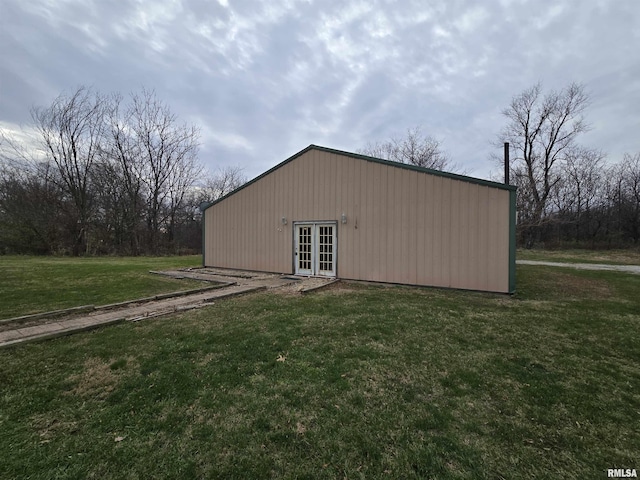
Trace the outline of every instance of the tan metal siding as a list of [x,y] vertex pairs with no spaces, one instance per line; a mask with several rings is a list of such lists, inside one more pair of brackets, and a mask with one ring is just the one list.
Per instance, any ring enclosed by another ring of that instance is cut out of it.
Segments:
[[[347,156],[312,149],[206,210],[205,257],[206,265],[286,273],[293,273],[293,221],[328,220],[337,221],[337,271],[340,278],[508,292],[509,192],[497,188],[390,166]],[[347,224],[341,224],[341,213],[347,214]],[[280,222],[283,216],[288,220],[286,226]]]

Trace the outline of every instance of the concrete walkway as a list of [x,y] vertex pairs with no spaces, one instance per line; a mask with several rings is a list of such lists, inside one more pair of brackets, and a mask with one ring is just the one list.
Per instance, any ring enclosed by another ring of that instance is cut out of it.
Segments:
[[43,314],[0,321],[0,347],[57,337],[125,321],[136,321],[200,307],[211,303],[216,300],[266,289],[281,289],[296,284],[295,290],[301,292],[331,283],[332,279],[307,279],[254,272],[243,272],[228,270],[201,268],[197,269],[174,270],[152,273],[170,276],[176,278],[187,278],[223,284],[221,288],[197,292],[185,295],[181,292],[100,307],[83,307],[83,311],[71,308],[66,315],[59,312],[50,312],[50,316]]
[[572,263],[553,262],[541,261],[517,260],[516,263],[523,265],[535,265],[571,268],[585,270],[616,271],[636,274],[640,274],[640,265],[622,265],[600,264]]
[[15,325],[15,328],[8,329],[0,332],[0,347],[31,341],[56,337],[125,321],[135,321],[167,314],[192,308],[223,298],[264,289],[263,286],[232,285],[227,287],[202,293],[146,302],[142,304],[134,304],[107,310],[100,309],[81,316],[63,317],[52,320],[45,317],[38,320],[37,324],[26,326]]

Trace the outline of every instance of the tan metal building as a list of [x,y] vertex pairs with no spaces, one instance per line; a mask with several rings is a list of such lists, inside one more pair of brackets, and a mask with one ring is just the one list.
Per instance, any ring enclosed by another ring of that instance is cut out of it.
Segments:
[[318,146],[311,145],[245,185],[206,207],[203,214],[203,264],[207,266],[292,274],[327,276],[349,279],[510,293],[515,291],[515,187],[479,179],[392,162]]

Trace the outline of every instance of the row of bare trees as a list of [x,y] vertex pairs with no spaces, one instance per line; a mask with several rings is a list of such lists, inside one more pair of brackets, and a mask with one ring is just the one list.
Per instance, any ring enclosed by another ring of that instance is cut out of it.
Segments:
[[518,186],[517,201],[518,224],[517,229],[519,243],[528,248],[542,244],[553,246],[621,247],[640,243],[640,154],[626,154],[620,163],[607,162],[606,155],[602,151],[583,147],[578,141],[580,135],[589,129],[584,116],[590,100],[583,85],[573,83],[561,90],[544,93],[539,83],[514,97],[510,105],[502,112],[509,122],[498,140],[510,142],[512,152],[511,181]]
[[0,174],[0,252],[90,254],[150,254],[200,251],[201,233],[198,205],[204,201],[211,201],[244,181],[238,169],[223,170],[214,175],[205,175],[198,159],[199,130],[194,126],[181,123],[166,104],[159,100],[154,92],[144,90],[126,99],[119,94],[105,95],[82,86],[70,95],[60,95],[49,107],[32,109],[33,129],[37,134],[26,145],[6,134],[1,137]]
[[559,180],[551,189],[542,216],[538,217],[534,202],[527,195],[530,184],[521,172],[516,177],[516,183],[520,186],[517,197],[518,225],[518,240],[522,246],[530,248],[537,245],[556,247],[620,248],[640,245],[640,154],[625,154],[621,162],[612,164],[605,162],[605,158],[600,152],[591,152],[582,156],[570,156],[558,169]]
[[[70,95],[61,95],[49,107],[32,109],[33,129],[37,134],[25,144],[0,131],[0,252],[91,254],[150,254],[199,251],[201,244],[201,221],[198,206],[203,202],[215,200],[247,181],[239,168],[226,168],[212,175],[205,173],[197,158],[199,133],[195,126],[183,124],[153,92],[144,90],[125,98],[118,94],[104,95],[82,86]],[[499,142],[509,141],[512,150],[511,181],[517,185],[518,239],[521,246],[564,244],[608,247],[640,244],[640,153],[627,155],[617,164],[607,160],[603,152],[580,145],[578,136],[588,130],[584,115],[590,100],[582,85],[572,84],[561,90],[544,93],[539,83],[519,94],[503,112],[508,124],[499,136]],[[442,170],[460,170],[443,151],[439,142],[417,128],[409,129],[405,137],[367,145],[360,153],[393,161]]]

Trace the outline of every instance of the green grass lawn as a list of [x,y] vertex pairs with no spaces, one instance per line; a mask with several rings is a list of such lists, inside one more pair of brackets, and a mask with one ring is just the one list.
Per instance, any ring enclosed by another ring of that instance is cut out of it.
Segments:
[[586,263],[607,264],[630,265],[640,265],[640,249],[613,250],[597,250],[575,249],[544,250],[542,249],[518,249],[516,256],[518,260],[526,260],[545,261],[569,263]]
[[0,319],[33,313],[73,307],[83,305],[101,305],[139,298],[155,294],[188,289],[203,285],[199,282],[180,280],[149,274],[149,270],[158,270],[183,267],[193,267],[201,265],[201,256],[167,257],[95,257],[79,258],[57,257],[0,256]]
[[640,276],[611,272],[594,272],[533,266],[518,266],[518,293],[515,297],[444,290],[347,284],[306,296],[260,293],[222,301],[203,309],[0,350],[0,478],[131,478],[415,478],[466,479],[606,478],[606,468],[640,468]]

